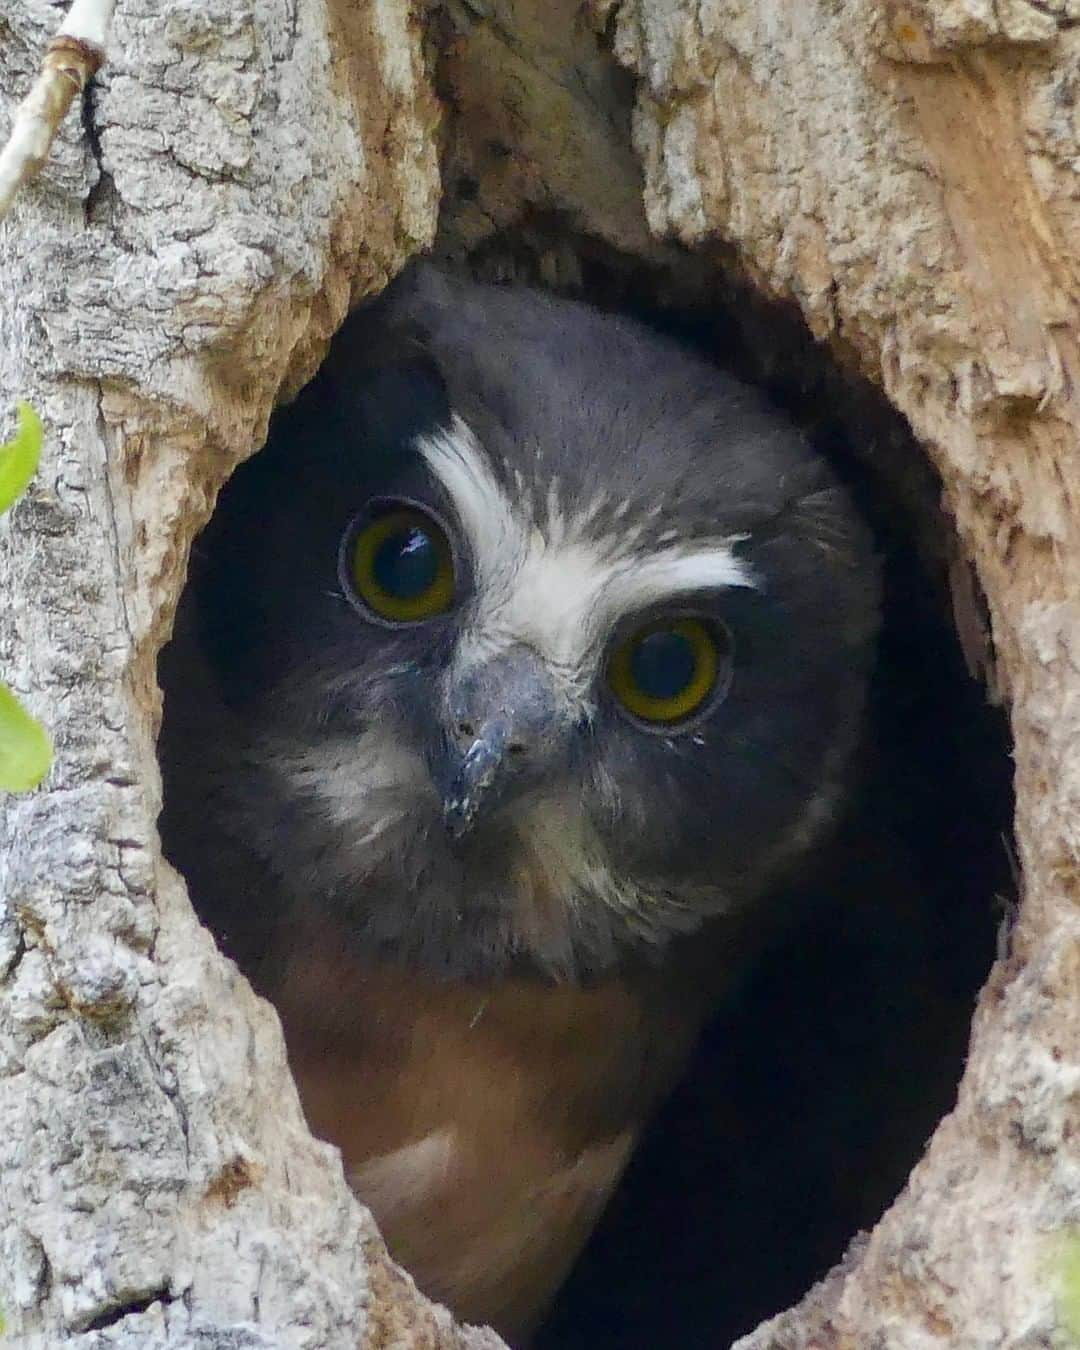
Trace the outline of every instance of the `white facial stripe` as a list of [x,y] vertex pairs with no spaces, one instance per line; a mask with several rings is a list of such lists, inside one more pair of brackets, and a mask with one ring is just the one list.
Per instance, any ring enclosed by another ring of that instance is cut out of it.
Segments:
[[704,589],[756,586],[750,567],[734,555],[733,546],[742,535],[681,546],[674,542],[643,559],[628,552],[633,537],[627,532],[598,541],[584,534],[592,514],[591,503],[580,518],[567,517],[552,490],[546,501],[547,519],[534,523],[527,502],[512,503],[495,477],[480,443],[465,423],[456,415],[450,429],[421,439],[417,446],[448,492],[475,558],[479,600],[474,630],[462,638],[457,661],[464,664],[519,641],[539,649],[572,689],[591,681],[594,653],[614,624],[628,612]]
[[707,544],[681,548],[674,546],[658,551],[652,558],[628,565],[611,579],[611,586],[602,598],[612,617],[662,600],[701,590],[737,587],[754,588],[756,584],[748,565],[734,555],[731,545],[739,540],[730,538]]
[[455,414],[449,431],[441,429],[418,440],[417,447],[450,496],[462,528],[472,547],[481,591],[490,587],[503,570],[521,556],[525,548],[521,524],[508,497],[492,472],[489,461],[471,428]]

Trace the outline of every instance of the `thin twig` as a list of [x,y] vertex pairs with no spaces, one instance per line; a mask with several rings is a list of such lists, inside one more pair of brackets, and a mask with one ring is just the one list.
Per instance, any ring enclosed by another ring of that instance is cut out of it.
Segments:
[[20,186],[34,177],[44,164],[58,129],[76,95],[80,94],[104,60],[106,40],[115,0],[74,0],[71,9],[46,51],[41,71],[29,93],[16,110],[9,139],[0,156],[0,221],[5,217]]

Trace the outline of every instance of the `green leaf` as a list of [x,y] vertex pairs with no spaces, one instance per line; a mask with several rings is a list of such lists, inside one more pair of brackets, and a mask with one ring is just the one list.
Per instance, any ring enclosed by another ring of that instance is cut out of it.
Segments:
[[1060,1310],[1063,1327],[1077,1345],[1080,1346],[1080,1230],[1074,1230],[1065,1243],[1061,1264],[1061,1287]]
[[20,400],[17,404],[18,429],[12,440],[0,446],[0,514],[8,510],[17,498],[23,493],[37,469],[43,440],[43,428],[40,418],[30,405]]
[[52,747],[47,733],[38,721],[25,711],[13,693],[0,682],[0,791],[17,792],[30,791],[38,785],[47,773],[52,761]]

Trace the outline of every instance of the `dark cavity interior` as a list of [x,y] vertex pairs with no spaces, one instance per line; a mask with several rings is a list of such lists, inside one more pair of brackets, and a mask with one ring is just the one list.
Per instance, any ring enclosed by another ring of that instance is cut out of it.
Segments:
[[[872,1226],[901,1188],[939,1119],[951,1106],[962,1068],[974,1001],[1005,932],[1014,884],[1010,867],[1011,771],[1006,720],[968,669],[953,625],[949,578],[956,575],[958,549],[939,507],[939,486],[920,449],[883,398],[810,340],[795,313],[763,304],[712,259],[659,273],[582,246],[575,295],[635,314],[769,390],[839,468],[875,530],[884,562],[885,618],[858,789],[838,828],[786,896],[790,920],[709,1025],[687,1077],[658,1116],[537,1340],[540,1350],[716,1349],[799,1299],[842,1255],[855,1234]],[[539,222],[531,239],[499,242],[469,261],[477,275],[533,277],[554,222]],[[419,586],[424,559],[405,550],[377,561],[380,584],[397,593]]]

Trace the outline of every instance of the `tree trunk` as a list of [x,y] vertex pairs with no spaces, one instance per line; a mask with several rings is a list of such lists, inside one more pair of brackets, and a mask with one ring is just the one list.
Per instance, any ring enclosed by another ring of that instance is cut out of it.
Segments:
[[[796,302],[813,334],[882,388],[919,436],[944,483],[946,508],[987,601],[994,649],[980,654],[1011,709],[1024,900],[1010,943],[981,997],[960,1096],[896,1204],[806,1301],[739,1342],[742,1349],[1067,1345],[1067,1251],[1080,1240],[1080,472],[1076,393],[1080,44],[1072,0],[827,0],[593,0],[469,0],[411,14],[406,0],[194,0],[121,3],[107,65],[0,237],[4,404],[27,397],[46,419],[47,445],[36,484],[0,527],[0,670],[54,735],[57,761],[43,790],[2,803],[0,848],[0,1315],[17,1344],[48,1346],[497,1346],[491,1333],[459,1330],[391,1265],[367,1214],[348,1193],[336,1152],[307,1135],[273,1013],[218,954],[157,847],[156,654],[168,634],[189,548],[229,470],[261,443],[272,406],[308,378],[345,312],[435,239],[443,147],[441,250],[483,270],[524,248],[554,281],[602,247],[674,285],[733,269],[770,296]],[[1,84],[9,104],[24,92],[49,35],[30,0],[4,0]]]

